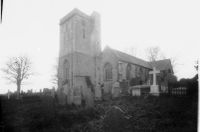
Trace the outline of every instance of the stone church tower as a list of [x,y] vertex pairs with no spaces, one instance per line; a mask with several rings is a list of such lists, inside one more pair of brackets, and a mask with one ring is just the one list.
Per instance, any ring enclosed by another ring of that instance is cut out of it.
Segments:
[[93,89],[100,80],[101,75],[100,74],[101,67],[100,66],[101,59],[100,57],[101,51],[100,28],[100,16],[97,12],[93,12],[90,17],[77,9],[74,9],[67,15],[60,20],[60,48],[59,55],[58,78],[58,97],[61,103],[63,104],[67,103],[70,104],[74,103],[79,105],[80,101],[77,101],[77,97],[81,95],[83,97],[87,96],[88,93],[91,93],[95,90]]

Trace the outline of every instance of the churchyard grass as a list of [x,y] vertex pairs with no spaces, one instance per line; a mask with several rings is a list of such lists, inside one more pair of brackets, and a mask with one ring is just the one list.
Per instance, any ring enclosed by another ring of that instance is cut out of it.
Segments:
[[119,122],[108,116],[107,113],[113,106],[116,106],[123,110],[124,114],[123,116],[127,117],[123,126],[109,126],[112,127],[123,127],[123,131],[129,131],[127,132],[138,131],[162,131],[166,132],[179,131],[197,131],[197,100],[186,97],[154,97],[150,96],[134,97],[123,97],[108,101],[100,101],[96,102],[94,107],[90,108],[71,106],[62,106],[58,104],[51,96],[40,96],[39,99],[35,97],[35,101],[25,101],[12,99],[8,100],[2,97],[1,96],[2,110],[2,122],[4,126],[4,131],[21,132],[35,131],[40,132],[71,132],[80,131],[95,132],[112,131],[112,129],[107,129],[106,124],[114,124]]

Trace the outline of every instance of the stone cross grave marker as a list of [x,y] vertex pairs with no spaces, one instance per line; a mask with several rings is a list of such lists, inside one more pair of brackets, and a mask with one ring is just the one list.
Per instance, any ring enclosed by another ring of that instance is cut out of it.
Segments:
[[150,71],[149,74],[153,74],[153,85],[156,85],[156,74],[160,73],[160,71],[158,69],[157,71],[155,67],[153,67],[153,71]]
[[150,71],[149,74],[153,74],[153,85],[151,85],[151,88],[150,93],[157,96],[159,95],[159,89],[157,84],[156,86],[156,74],[160,73],[160,72],[158,69],[157,71],[155,67],[153,67],[153,71]]

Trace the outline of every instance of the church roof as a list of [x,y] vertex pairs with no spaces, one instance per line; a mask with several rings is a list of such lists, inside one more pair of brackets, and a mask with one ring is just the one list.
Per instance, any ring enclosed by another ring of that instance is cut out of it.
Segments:
[[173,72],[173,70],[170,59],[163,59],[165,60],[160,60],[152,62],[149,62],[152,67],[155,67],[159,70],[164,70],[171,69]]
[[114,49],[109,48],[111,47],[106,47],[105,50],[107,49],[111,50],[114,54],[119,60],[127,62],[138,65],[151,69],[152,69],[152,66],[146,61],[133,56],[122,52]]

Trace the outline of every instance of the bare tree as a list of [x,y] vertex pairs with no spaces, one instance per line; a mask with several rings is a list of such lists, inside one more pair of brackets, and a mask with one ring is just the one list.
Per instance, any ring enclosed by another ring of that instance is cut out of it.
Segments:
[[194,67],[197,72],[198,72],[199,65],[199,61],[197,61],[199,60],[195,61],[195,66]]
[[158,59],[160,52],[160,48],[158,47],[151,47],[147,49],[146,48],[147,59],[150,61],[156,61]]
[[52,80],[51,78],[52,84],[57,85],[58,83],[58,66],[55,66],[55,70],[52,76]]
[[137,48],[132,46],[130,47],[128,47],[123,50],[124,52],[133,56],[137,56]]
[[53,68],[53,74],[51,80],[52,84],[57,87],[58,85],[58,59],[56,59],[56,63]]
[[16,84],[17,86],[17,96],[18,100],[20,96],[21,85],[24,79],[28,79],[31,74],[32,76],[32,73],[30,73],[31,65],[29,58],[25,56],[18,56],[20,57],[15,57],[8,59],[10,60],[6,63],[6,67],[1,70],[5,73],[5,78],[12,83]]
[[175,74],[177,72],[176,69],[177,65],[181,65],[177,63],[177,58],[176,57],[172,57],[170,58],[172,67]]

